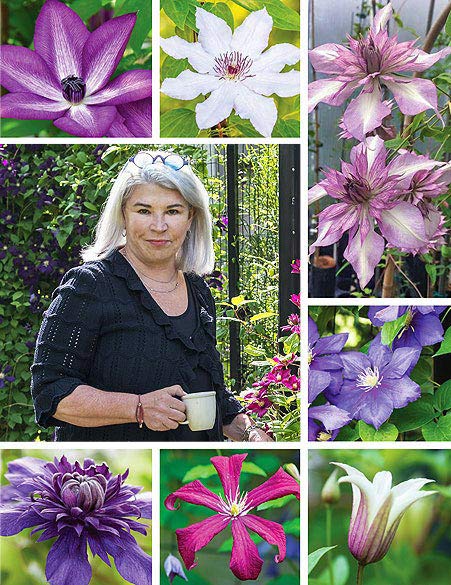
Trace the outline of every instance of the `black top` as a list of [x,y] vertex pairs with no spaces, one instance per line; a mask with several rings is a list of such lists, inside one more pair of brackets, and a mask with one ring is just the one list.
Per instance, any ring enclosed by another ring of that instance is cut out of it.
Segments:
[[[225,387],[222,366],[216,346],[215,304],[209,288],[200,276],[190,273],[185,276],[192,300],[196,322],[189,336],[181,319],[168,316],[151,296],[127,260],[117,250],[104,260],[89,262],[68,271],[54,293],[51,305],[45,314],[38,338],[32,372],[32,391],[37,423],[45,427],[56,425],[56,439],[64,441],[142,441],[223,440],[222,425],[229,424],[238,413],[243,411],[241,405]],[[83,383],[105,391],[126,392],[136,395],[178,384],[187,392],[206,390],[215,390],[217,399],[217,414],[215,428],[202,433],[202,440],[185,425],[180,425],[177,429],[163,432],[153,431],[144,426],[140,430],[137,423],[133,423],[87,428],[64,423],[53,418],[58,402]],[[198,376],[209,387],[199,389]]]

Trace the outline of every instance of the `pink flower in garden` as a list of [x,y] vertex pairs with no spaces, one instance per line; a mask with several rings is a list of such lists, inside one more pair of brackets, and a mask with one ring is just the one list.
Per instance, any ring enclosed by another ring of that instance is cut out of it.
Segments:
[[[311,247],[311,253],[317,246],[326,246],[337,242],[348,231],[349,239],[344,255],[356,272],[362,288],[369,282],[385,248],[385,239],[388,245],[413,254],[417,254],[434,246],[439,240],[437,233],[442,220],[441,214],[432,203],[431,189],[428,196],[417,187],[418,173],[422,171],[428,172],[442,164],[442,169],[435,171],[441,175],[444,183],[449,182],[448,165],[414,153],[404,152],[395,157],[387,164],[387,150],[381,138],[375,136],[352,148],[350,155],[350,163],[342,162],[341,172],[330,168],[325,172],[326,178],[309,190],[309,203],[316,201],[327,194],[338,201],[319,213],[318,237]],[[382,235],[374,230],[377,225]]]
[[296,313],[292,313],[288,318],[288,324],[284,326],[280,327],[282,331],[289,331],[292,333],[300,334],[300,315]]
[[292,294],[290,298],[291,302],[297,306],[299,309],[300,307],[300,294]]
[[291,273],[296,274],[300,274],[300,259],[296,259],[291,263],[291,267],[292,267]]
[[264,416],[272,406],[273,402],[268,398],[266,394],[267,390],[267,386],[261,386],[259,391],[255,393],[255,392],[248,393],[244,395],[244,399],[249,402],[246,406],[247,412],[251,412],[255,414],[260,417]]
[[217,471],[223,487],[224,498],[212,492],[197,480],[189,483],[168,496],[164,503],[167,509],[176,510],[175,503],[177,499],[194,504],[204,506],[216,512],[216,514],[185,528],[176,530],[179,552],[188,570],[196,566],[195,553],[203,548],[218,534],[230,524],[233,540],[230,569],[239,580],[258,579],[263,563],[256,545],[249,536],[247,529],[255,532],[270,544],[276,545],[280,553],[274,557],[277,564],[284,560],[286,552],[286,538],[282,525],[249,513],[253,509],[263,503],[288,495],[293,494],[299,499],[300,495],[299,484],[281,468],[264,483],[248,492],[240,492],[239,482],[242,464],[248,453],[227,457],[221,456],[212,457],[211,461]]
[[[1,45],[0,62],[2,74],[1,85],[11,92],[1,97],[1,118],[53,120],[58,128],[75,136],[90,137],[103,137],[117,121],[119,105],[151,98],[151,71],[135,69],[127,71],[110,80],[123,54],[136,22],[136,13],[126,14],[107,21],[91,33],[77,14],[65,4],[56,0],[47,0],[41,10],[36,22],[34,38],[34,50],[25,47],[10,45]],[[109,136],[118,136],[110,131]]]
[[408,115],[415,115],[430,108],[437,111],[437,89],[432,81],[419,78],[405,77],[406,72],[423,72],[451,52],[450,47],[433,54],[429,54],[415,47],[416,41],[398,42],[397,36],[389,37],[386,27],[392,13],[392,6],[389,2],[384,8],[377,12],[367,37],[358,40],[348,37],[349,48],[333,43],[324,44],[310,51],[310,61],[316,71],[331,75],[327,78],[315,81],[309,85],[309,111],[313,110],[320,101],[333,106],[339,106],[357,90],[361,91],[356,98],[352,99],[343,116],[343,128],[352,136],[360,140],[364,139],[366,135],[382,125],[383,121],[391,112],[391,102],[383,100],[383,88],[388,89],[393,95],[402,113]]

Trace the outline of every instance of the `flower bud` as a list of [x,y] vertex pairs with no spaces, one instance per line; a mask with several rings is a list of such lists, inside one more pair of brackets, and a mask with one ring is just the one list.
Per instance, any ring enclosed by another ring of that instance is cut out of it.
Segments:
[[176,557],[171,554],[170,553],[166,559],[165,558],[164,565],[164,569],[171,585],[174,579],[178,575],[186,581],[188,580],[183,570],[182,564]]
[[337,482],[338,469],[334,469],[334,470],[331,474],[326,481],[324,485],[321,493],[321,497],[322,501],[326,504],[334,504],[338,502],[340,498],[340,489],[338,481]]
[[300,473],[298,469],[295,464],[291,463],[284,465],[284,467],[285,471],[291,475],[299,484],[300,482]]

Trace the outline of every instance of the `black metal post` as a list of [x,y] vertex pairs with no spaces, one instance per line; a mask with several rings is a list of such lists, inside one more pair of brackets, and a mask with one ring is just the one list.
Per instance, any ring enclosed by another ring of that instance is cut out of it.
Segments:
[[[238,145],[227,145],[226,155],[227,183],[228,242],[228,266],[229,288],[229,302],[234,297],[239,296],[239,218],[238,195]],[[230,348],[230,378],[234,380],[233,390],[237,392],[241,391],[242,375],[240,340],[240,324],[234,321],[229,321]]]
[[[451,379],[451,369],[449,364],[450,358],[449,354],[445,354],[434,358],[434,381],[441,385]],[[443,326],[445,331],[451,326],[451,312],[448,312],[443,322]],[[434,352],[438,351],[440,344],[434,345]]]
[[292,293],[299,293],[300,287],[300,276],[291,273],[291,264],[293,260],[300,258],[300,145],[279,145],[279,152],[279,326],[285,325],[288,317],[291,313],[296,312],[296,308],[290,300]]

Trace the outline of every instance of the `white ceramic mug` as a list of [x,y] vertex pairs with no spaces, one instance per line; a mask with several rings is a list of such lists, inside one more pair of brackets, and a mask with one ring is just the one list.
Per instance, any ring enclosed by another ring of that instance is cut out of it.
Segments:
[[181,397],[186,407],[185,415],[187,420],[180,424],[188,424],[190,429],[193,431],[199,431],[212,429],[214,426],[216,418],[216,394],[213,390],[206,392],[200,392],[187,394]]

